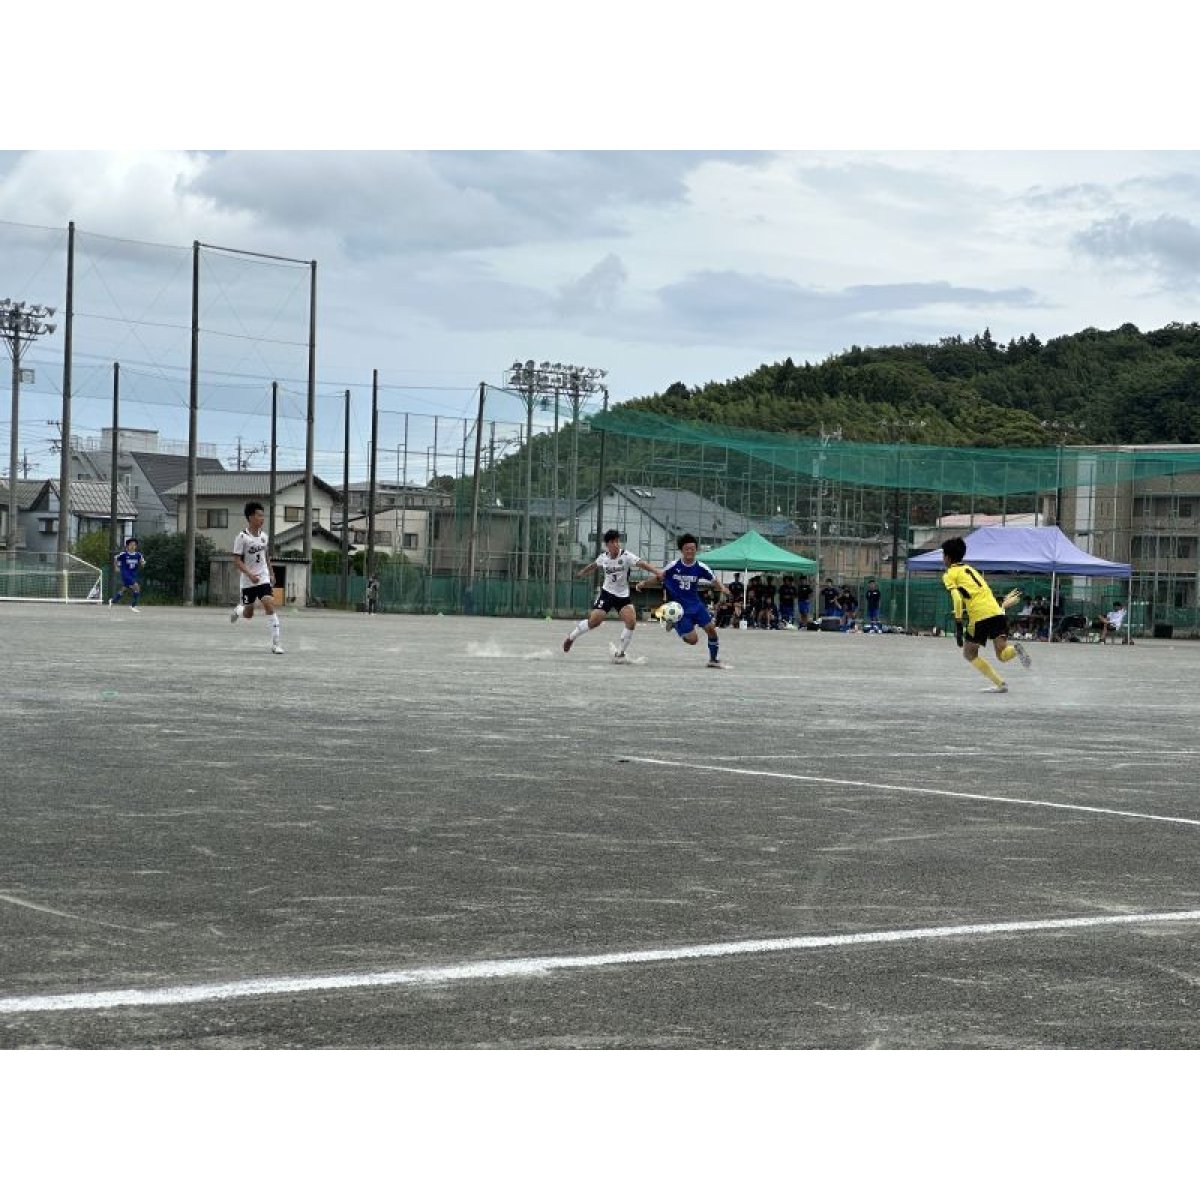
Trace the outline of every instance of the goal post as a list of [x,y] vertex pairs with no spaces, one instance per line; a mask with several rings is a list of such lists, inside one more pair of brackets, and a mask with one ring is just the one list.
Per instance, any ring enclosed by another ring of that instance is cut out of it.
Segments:
[[103,573],[101,569],[73,555],[53,552],[18,551],[14,559],[0,555],[0,601],[32,601],[66,603],[100,603],[103,599]]

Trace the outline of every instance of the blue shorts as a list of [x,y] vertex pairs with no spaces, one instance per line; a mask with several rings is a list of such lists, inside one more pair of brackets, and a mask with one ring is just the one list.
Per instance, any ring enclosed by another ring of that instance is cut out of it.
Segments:
[[681,636],[691,632],[693,628],[703,628],[712,622],[713,618],[707,607],[701,603],[693,602],[684,603],[684,614],[674,626],[674,631]]
[[811,601],[798,601],[797,608],[800,615],[807,617],[811,610]]
[[128,588],[137,586],[138,582],[136,575],[127,575],[122,572],[121,579],[123,588]]

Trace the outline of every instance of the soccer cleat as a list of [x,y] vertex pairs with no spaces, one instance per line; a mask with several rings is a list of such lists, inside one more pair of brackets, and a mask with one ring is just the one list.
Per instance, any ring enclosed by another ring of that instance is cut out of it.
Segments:
[[621,664],[628,663],[629,661],[624,651],[618,651],[613,654],[613,662],[616,664]]
[[568,652],[572,649],[573,641],[569,636],[564,640],[563,647],[563,651]]
[[231,623],[236,624],[240,615],[240,607],[235,607],[232,612],[230,617]]
[[1029,655],[1023,646],[1018,643],[1014,643],[1013,647],[1016,653],[1018,659],[1023,667],[1027,669],[1031,668],[1031,660]]
[[278,643],[272,643],[271,648],[271,653],[281,655],[285,653],[283,647]]
[[995,694],[1000,693],[1007,693],[1008,689],[1006,683],[987,687],[982,689],[983,692]]
[[724,669],[725,665],[724,663],[717,660],[710,660],[707,662],[706,666],[710,668],[720,669]]
[[141,611],[137,605],[131,605],[130,611],[135,613],[139,613]]
[[115,597],[110,597],[107,603],[109,607],[113,607],[115,603]]
[[663,624],[666,631],[670,632],[674,630],[676,623],[675,621],[668,619],[664,619]]

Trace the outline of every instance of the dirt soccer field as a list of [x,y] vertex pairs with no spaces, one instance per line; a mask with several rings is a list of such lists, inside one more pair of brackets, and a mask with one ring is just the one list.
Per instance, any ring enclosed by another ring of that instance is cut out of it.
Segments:
[[1194,1048],[1200,1045],[1200,790],[1197,786],[1200,644],[1145,641],[1133,646],[1034,645],[1032,670],[1005,664],[1009,695],[988,695],[949,639],[732,630],[722,634],[723,673],[658,626],[638,626],[629,666],[610,663],[615,620],[562,651],[567,622],[289,612],[283,617],[284,656],[271,656],[262,620],[231,626],[223,610],[146,608],[141,611],[11,604],[0,607],[4,839],[0,843],[0,1047],[149,1048]]

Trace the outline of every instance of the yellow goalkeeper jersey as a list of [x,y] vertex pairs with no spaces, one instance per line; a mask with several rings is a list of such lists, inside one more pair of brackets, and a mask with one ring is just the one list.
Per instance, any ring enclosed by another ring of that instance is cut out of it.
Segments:
[[968,628],[973,629],[977,622],[1004,612],[983,576],[978,570],[966,564],[959,563],[950,567],[942,576],[943,582],[952,597],[955,621],[961,621],[965,616]]

